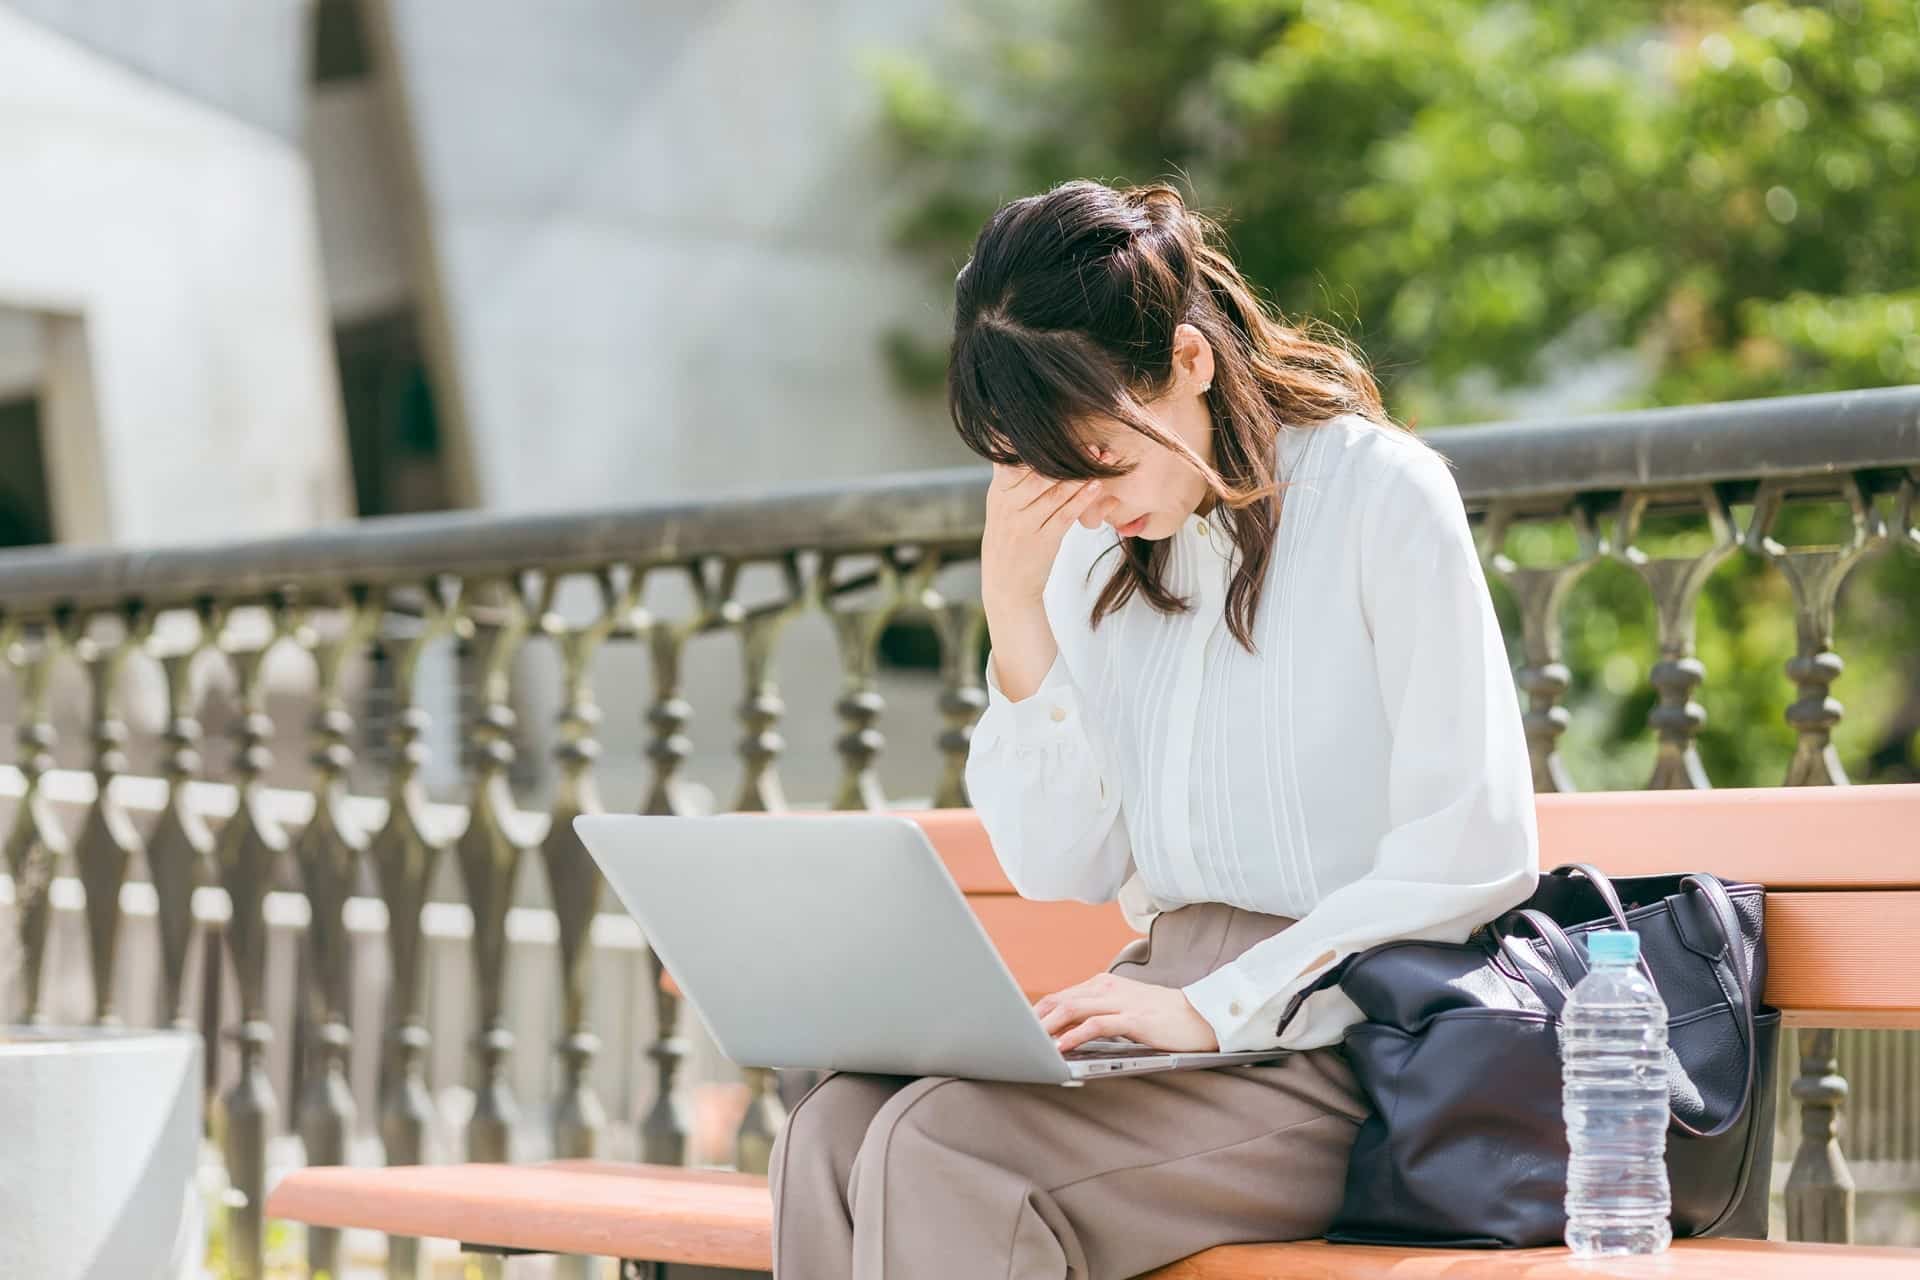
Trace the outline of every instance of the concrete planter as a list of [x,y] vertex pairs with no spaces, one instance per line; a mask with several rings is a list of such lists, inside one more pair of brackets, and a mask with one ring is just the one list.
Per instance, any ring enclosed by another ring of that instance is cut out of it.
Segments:
[[196,1275],[200,1259],[200,1218],[193,1186],[201,1134],[201,1043],[197,1033],[140,1029],[0,1027],[0,1276],[62,1280],[142,1280]]

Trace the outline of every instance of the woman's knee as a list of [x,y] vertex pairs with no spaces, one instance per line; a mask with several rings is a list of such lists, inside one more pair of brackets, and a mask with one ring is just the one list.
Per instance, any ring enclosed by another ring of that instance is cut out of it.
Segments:
[[877,1110],[866,1127],[858,1150],[861,1164],[883,1163],[891,1157],[896,1158],[905,1150],[963,1145],[977,1135],[983,1116],[993,1112],[989,1096],[996,1087],[993,1083],[947,1077],[923,1077],[896,1092]]
[[872,1118],[901,1087],[905,1078],[837,1071],[824,1078],[795,1105],[776,1140],[772,1164],[777,1177],[790,1161],[802,1161],[842,1171],[849,1168]]

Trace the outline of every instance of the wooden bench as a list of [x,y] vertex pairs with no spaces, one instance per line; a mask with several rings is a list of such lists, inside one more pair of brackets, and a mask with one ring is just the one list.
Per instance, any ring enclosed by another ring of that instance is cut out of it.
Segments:
[[[1920,1028],[1920,784],[1892,786],[1543,795],[1538,798],[1543,864],[1586,860],[1620,876],[1697,869],[1768,885],[1768,1002],[1783,1009],[1786,1026]],[[482,1251],[564,1253],[761,1272],[770,1269],[771,1206],[764,1179],[755,1175],[587,1160],[512,1166],[480,1164],[405,1168],[310,1168],[286,1176],[269,1196],[267,1215],[321,1226],[371,1228],[399,1235],[450,1238]],[[1023,987],[1036,997],[1100,971],[1133,935],[1115,906],[1030,902],[1012,892],[970,810],[915,813]],[[1154,1272],[1158,1280],[1201,1280],[1526,1277],[1652,1274],[1641,1265],[1574,1263],[1562,1249],[1501,1252],[1361,1248],[1304,1243],[1221,1246]],[[1702,1278],[1920,1277],[1920,1250],[1707,1239],[1678,1242],[1658,1273]]]

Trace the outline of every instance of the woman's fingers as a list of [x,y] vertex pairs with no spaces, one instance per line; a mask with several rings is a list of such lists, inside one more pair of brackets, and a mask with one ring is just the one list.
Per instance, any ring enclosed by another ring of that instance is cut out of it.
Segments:
[[1013,492],[1023,511],[1045,513],[1051,511],[1056,504],[1070,498],[1078,482],[1062,481],[1047,481],[1041,477],[1036,477],[1036,482]]
[[1053,1006],[1060,1003],[1116,990],[1120,985],[1120,980],[1110,973],[1102,972],[1071,986],[1044,996],[1034,1004],[1036,1013],[1043,1015]]
[[1002,490],[1010,504],[1021,511],[1037,511],[1040,516],[1034,532],[1051,531],[1078,517],[1104,495],[1104,487],[1098,479],[1083,481],[1050,481],[1028,468],[1006,466],[995,463],[994,485]]
[[1116,1013],[1121,1008],[1117,1000],[1089,993],[1061,998],[1056,996],[1055,1003],[1040,1017],[1043,1028],[1050,1034],[1055,1034],[1088,1018]]
[[1095,1039],[1126,1036],[1129,1021],[1124,1015],[1108,1014],[1088,1018],[1056,1038],[1059,1049],[1066,1052]]
[[1089,507],[1104,497],[1104,489],[1098,479],[1086,482],[1076,491],[1061,502],[1041,525],[1042,529],[1048,532],[1064,531],[1066,525],[1078,520],[1081,514]]
[[1040,1019],[1043,1029],[1050,1034],[1056,1034],[1079,1019],[1072,1010],[1071,1006],[1064,1001],[1052,1006]]

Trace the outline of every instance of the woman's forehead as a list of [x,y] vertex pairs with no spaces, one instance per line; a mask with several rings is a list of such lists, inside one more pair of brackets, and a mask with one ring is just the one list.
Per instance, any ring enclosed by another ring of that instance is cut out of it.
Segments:
[[1070,420],[1067,427],[1072,438],[1083,446],[1097,446],[1110,445],[1129,436],[1137,434],[1132,428],[1117,418],[1103,414],[1089,414]]

